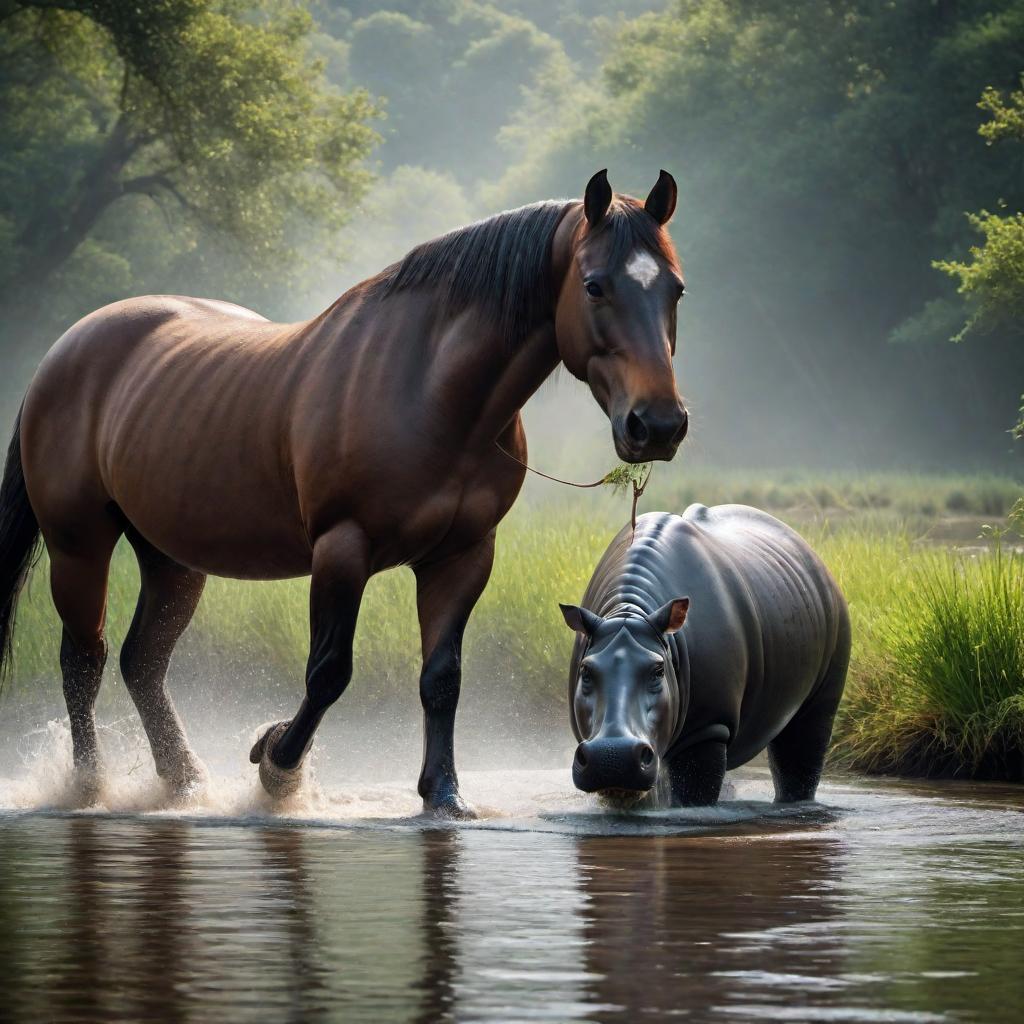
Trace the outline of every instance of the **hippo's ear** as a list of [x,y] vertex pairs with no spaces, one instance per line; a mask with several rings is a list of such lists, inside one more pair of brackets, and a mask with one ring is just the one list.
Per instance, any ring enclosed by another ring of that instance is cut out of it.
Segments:
[[584,608],[571,605],[559,604],[566,623],[571,629],[591,637],[602,622],[601,617]]
[[689,597],[683,597],[669,601],[648,617],[651,624],[661,633],[670,634],[677,632],[683,625],[687,616],[689,605]]

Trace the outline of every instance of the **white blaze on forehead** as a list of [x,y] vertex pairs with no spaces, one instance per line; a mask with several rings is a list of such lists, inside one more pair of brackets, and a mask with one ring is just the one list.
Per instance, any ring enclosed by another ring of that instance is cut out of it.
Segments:
[[657,262],[647,251],[638,249],[633,252],[625,264],[625,270],[628,275],[639,283],[645,290],[649,288],[659,274],[659,268]]

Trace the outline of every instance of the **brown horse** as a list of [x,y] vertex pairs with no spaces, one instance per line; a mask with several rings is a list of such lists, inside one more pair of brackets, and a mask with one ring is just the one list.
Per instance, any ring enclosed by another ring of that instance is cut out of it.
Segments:
[[617,452],[627,462],[672,458],[688,426],[673,374],[675,309],[684,287],[666,225],[676,205],[676,183],[664,170],[645,203],[613,193],[603,170],[589,181],[584,201],[546,202],[503,213],[419,246],[374,278],[358,284],[312,321],[282,326],[227,302],[163,296],[125,300],[94,312],[70,328],[44,358],[28,389],[10,447],[0,494],[0,634],[8,658],[16,597],[33,560],[40,531],[49,554],[52,596],[63,625],[60,659],[78,777],[93,788],[99,775],[94,706],[106,656],[104,630],[109,562],[117,540],[125,533],[139,560],[142,593],[119,660],[150,742],[158,773],[178,789],[192,787],[204,777],[164,685],[171,650],[193,615],[208,574],[247,579],[312,576],[306,695],[292,720],[267,728],[250,753],[268,792],[284,795],[298,787],[303,757],[326,710],[346,689],[352,670],[352,643],[361,596],[370,575],[404,563],[415,570],[423,659],[420,687],[426,738],[419,787],[426,809],[451,817],[471,814],[459,795],[453,748],[463,630],[491,572],[496,527],[522,488],[527,451],[519,410],[560,362],[589,387],[611,422]]

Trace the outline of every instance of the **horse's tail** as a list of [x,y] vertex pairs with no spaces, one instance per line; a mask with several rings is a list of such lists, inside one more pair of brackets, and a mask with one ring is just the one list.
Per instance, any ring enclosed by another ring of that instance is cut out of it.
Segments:
[[0,485],[0,681],[10,673],[12,660],[12,645],[18,596],[39,553],[39,525],[27,494],[21,456],[21,413],[19,410]]

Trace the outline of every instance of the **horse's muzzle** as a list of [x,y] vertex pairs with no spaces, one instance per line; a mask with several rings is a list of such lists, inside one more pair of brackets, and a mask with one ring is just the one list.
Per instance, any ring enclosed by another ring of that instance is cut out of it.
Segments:
[[613,431],[617,454],[626,462],[635,463],[659,460],[667,461],[673,458],[688,429],[688,413],[681,404],[666,410],[657,411],[650,407],[637,406],[615,424]]

